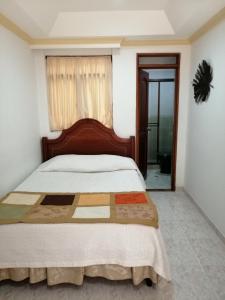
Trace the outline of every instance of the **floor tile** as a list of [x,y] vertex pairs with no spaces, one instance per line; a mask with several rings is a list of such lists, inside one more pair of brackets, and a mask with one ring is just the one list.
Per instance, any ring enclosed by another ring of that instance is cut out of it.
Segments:
[[165,174],[160,172],[160,168],[159,165],[148,165],[147,173],[146,184],[148,189],[170,189],[171,185],[171,174]]
[[215,239],[210,238],[198,239],[191,239],[190,242],[193,249],[199,259],[200,263],[204,266],[205,265],[221,266],[225,266],[225,248],[223,242],[215,238]]
[[210,286],[213,286],[214,289],[217,294],[219,299],[222,300],[224,300],[225,298],[225,266],[217,266],[209,265],[203,267],[205,273],[209,279],[210,281]]

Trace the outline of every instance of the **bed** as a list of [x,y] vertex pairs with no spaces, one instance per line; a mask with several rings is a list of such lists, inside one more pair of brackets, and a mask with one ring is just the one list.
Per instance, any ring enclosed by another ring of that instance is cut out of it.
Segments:
[[[56,224],[0,224],[0,240],[5,242],[0,244],[0,280],[9,279],[19,281],[28,278],[32,284],[46,279],[49,285],[61,283],[72,283],[78,285],[82,284],[85,276],[96,277],[102,277],[113,280],[132,279],[136,286],[146,278],[156,284],[160,278],[170,281],[170,272],[164,244],[159,228],[135,224],[107,224],[103,223],[85,224],[72,223]],[[145,184],[143,178],[134,162],[135,154],[135,144],[134,137],[126,138],[119,138],[112,129],[107,128],[97,121],[92,119],[82,119],[68,129],[63,131],[59,138],[54,139],[42,138],[43,163],[23,182],[14,190],[18,192],[67,193],[140,192],[145,191]],[[74,169],[71,161],[71,157],[79,160]]]

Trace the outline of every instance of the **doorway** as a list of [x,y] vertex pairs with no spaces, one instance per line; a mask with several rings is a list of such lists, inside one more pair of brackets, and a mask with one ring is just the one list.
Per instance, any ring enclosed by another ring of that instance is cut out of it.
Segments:
[[176,174],[176,156],[177,134],[178,104],[179,78],[180,54],[137,54],[137,117],[136,148],[138,165],[145,179],[148,190],[175,190]]

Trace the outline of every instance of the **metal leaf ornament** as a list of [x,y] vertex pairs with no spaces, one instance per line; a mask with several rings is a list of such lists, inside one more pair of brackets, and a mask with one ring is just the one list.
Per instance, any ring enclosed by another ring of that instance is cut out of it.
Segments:
[[210,93],[210,89],[214,87],[211,84],[213,77],[213,71],[211,66],[204,60],[198,66],[198,68],[195,75],[195,79],[194,79],[192,84],[194,88],[194,94],[195,102],[198,103],[207,101],[208,98]]

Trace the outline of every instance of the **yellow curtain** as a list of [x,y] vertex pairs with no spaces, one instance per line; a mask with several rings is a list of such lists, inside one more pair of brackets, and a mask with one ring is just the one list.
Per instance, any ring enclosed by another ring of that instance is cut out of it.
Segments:
[[108,127],[112,127],[112,69],[111,56],[98,57],[47,57],[47,64],[48,91],[49,101],[49,110],[50,126],[51,130],[60,130],[68,128],[81,118],[93,118],[99,121]]

